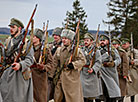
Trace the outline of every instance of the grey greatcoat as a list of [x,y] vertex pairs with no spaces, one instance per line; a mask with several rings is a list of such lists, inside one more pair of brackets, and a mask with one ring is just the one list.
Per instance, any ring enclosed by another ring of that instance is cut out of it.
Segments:
[[90,55],[88,54],[91,50],[92,48],[93,50],[93,46],[92,46],[88,48],[86,47],[85,46],[82,50],[85,56],[87,61],[86,65],[82,68],[81,75],[81,79],[83,91],[83,97],[88,98],[93,98],[98,96],[102,94],[101,93],[100,87],[101,89],[100,85],[101,87],[99,80],[100,82],[99,71],[101,68],[102,62],[100,50],[97,49],[94,60],[94,64],[92,68],[93,70],[93,72],[92,73],[88,73],[90,62],[93,58],[94,52],[94,50]]
[[[29,68],[33,63],[33,58],[34,52],[32,48],[31,48],[29,52],[28,52],[26,56],[22,57],[21,56],[21,61],[19,62],[21,66],[21,68],[17,71],[13,70],[12,67],[10,67],[4,71],[4,72],[0,80],[0,89],[3,100],[3,102],[33,102],[33,92],[32,79],[30,78],[27,80],[26,81],[23,77],[23,72],[25,72],[25,70],[29,69]],[[8,57],[7,61],[9,59],[10,59],[10,58],[9,54],[18,47],[17,47],[20,41],[22,40],[23,36],[21,33],[20,35],[15,38],[10,38],[6,52],[6,57]],[[9,64],[11,64],[14,62],[11,59],[11,63],[10,62]],[[28,49],[29,45],[27,42],[28,45],[26,49]],[[7,62],[6,63],[7,65],[8,63],[9,62]],[[12,53],[11,57],[13,55]],[[15,45],[17,46],[14,46]],[[31,75],[30,76],[31,78]]]
[[[115,64],[115,67],[106,67],[102,66],[101,70],[102,76],[101,74],[102,78],[102,79],[104,83],[105,84],[110,98],[120,97],[121,95],[119,85],[119,81],[118,77],[117,66],[121,63],[121,59],[118,52],[115,48],[112,48],[112,52],[113,60]],[[102,63],[109,61],[109,56],[108,52],[107,47],[103,47],[105,48],[100,48],[101,53],[102,57]]]

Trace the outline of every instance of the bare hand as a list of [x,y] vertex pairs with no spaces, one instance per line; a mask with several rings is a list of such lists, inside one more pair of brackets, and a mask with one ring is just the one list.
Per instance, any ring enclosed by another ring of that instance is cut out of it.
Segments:
[[88,71],[89,75],[90,74],[94,71],[93,70],[91,67]]
[[15,71],[19,70],[21,66],[20,65],[19,63],[15,62],[12,64],[12,69],[16,70]]
[[134,65],[134,60],[132,60],[131,63],[131,65]]
[[125,80],[127,77],[128,76],[124,76]]

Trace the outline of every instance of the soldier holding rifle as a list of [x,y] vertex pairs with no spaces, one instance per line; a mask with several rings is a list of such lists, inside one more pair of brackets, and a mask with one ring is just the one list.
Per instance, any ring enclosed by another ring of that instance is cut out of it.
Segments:
[[138,75],[138,50],[133,48],[133,42],[132,44],[133,40],[131,35],[131,44],[130,41],[128,38],[124,38],[120,39],[122,40],[122,47],[127,53],[127,54],[129,61],[129,73],[131,80],[132,78],[132,83],[127,83],[127,95],[130,96],[131,96],[131,102],[134,102],[135,101],[134,97],[135,99],[134,95],[138,94],[138,86],[137,88],[138,82],[138,77],[137,79]]
[[[72,31],[68,29],[64,29],[61,34],[63,45],[63,46],[58,48],[55,54],[54,61],[54,66],[56,70],[56,74],[55,78],[57,78],[54,83],[55,83],[55,87],[54,102],[83,102],[82,87],[81,88],[80,73],[80,67],[81,69],[83,65],[84,66],[86,61],[84,56],[81,50],[82,49],[78,49],[77,51],[77,55],[75,57],[74,52],[72,54],[72,42],[75,35],[76,34]],[[72,59],[71,57],[72,55]]]
[[[84,102],[93,102],[93,98],[94,99],[99,96],[101,95],[100,88],[99,75],[99,71],[101,68],[102,63],[102,59],[101,54],[96,45],[93,41],[94,41],[94,37],[91,35],[93,34],[87,33],[84,36],[84,46],[82,50],[86,58],[87,62],[83,67],[81,71],[81,79],[83,91]],[[90,64],[92,60],[93,64],[91,67]]]
[[5,52],[6,60],[6,65],[12,65],[6,69],[1,77],[0,82],[0,88],[3,100],[3,102],[33,102],[33,91],[32,80],[30,72],[30,68],[29,68],[33,63],[33,56],[34,52],[32,48],[30,50],[24,57],[24,53],[28,51],[29,43],[27,39],[26,38],[25,43],[23,47],[21,56],[20,57],[20,61],[14,62],[14,60],[18,53],[20,45],[24,36],[24,35],[22,32],[22,30],[24,27],[23,23],[19,20],[14,18],[12,18],[10,24],[9,23],[11,35],[7,40],[6,43]]
[[[111,45],[109,47],[109,40],[110,40],[108,36],[106,35],[100,35],[100,50],[102,57],[102,65],[101,72],[102,86],[103,90],[104,102],[116,102],[116,98],[121,96],[120,92],[119,83],[117,68],[117,66],[121,63],[121,59],[117,50]],[[100,100],[96,100],[96,102],[100,102]],[[111,49],[110,51],[108,50]],[[110,47],[112,48],[109,48]]]
[[10,24],[9,23],[11,36],[6,40],[5,53],[6,58],[5,59],[6,63],[6,67],[3,67],[2,70],[3,73],[0,79],[0,89],[3,100],[3,102],[33,102],[33,92],[32,79],[31,72],[29,67],[33,64],[33,57],[34,53],[33,48],[29,48],[30,44],[29,40],[27,40],[26,36],[30,25],[34,15],[36,11],[37,5],[36,5],[30,18],[24,33],[22,30],[24,27],[23,23],[19,20],[14,18],[12,18]]
[[121,64],[117,67],[119,79],[119,81],[121,92],[121,96],[120,100],[117,101],[119,102],[123,102],[125,95],[126,97],[127,87],[127,81],[129,81],[128,78],[129,80],[128,75],[129,63],[126,52],[124,52],[126,51],[122,49],[120,45],[121,45],[121,41],[119,39],[115,38],[113,40],[112,38],[112,43],[113,45],[118,51],[121,58]]
[[[50,70],[53,68],[53,60],[52,55],[50,49],[46,48],[46,52],[44,55],[44,47],[47,47],[41,43],[43,42],[43,41],[42,41],[44,37],[44,32],[40,29],[36,28],[34,32],[33,43],[34,54],[34,58],[35,62],[34,63],[31,67],[32,71],[33,85],[33,86],[34,102],[47,102],[47,97],[48,93],[47,95],[48,89],[48,82],[47,82],[49,71]],[[42,57],[42,59],[39,63],[40,58],[41,60],[41,55]],[[41,54],[41,49],[42,50],[42,56]],[[47,40],[48,39],[44,39],[44,41]],[[46,30],[45,34],[47,32]]]

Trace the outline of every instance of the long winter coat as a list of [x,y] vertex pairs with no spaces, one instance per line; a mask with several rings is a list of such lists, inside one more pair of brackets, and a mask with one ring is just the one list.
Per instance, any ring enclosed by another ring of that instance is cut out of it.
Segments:
[[90,65],[90,61],[93,59],[94,51],[89,55],[88,54],[91,50],[93,47],[94,46],[87,48],[85,48],[87,47],[83,48],[83,52],[85,56],[87,61],[86,65],[82,68],[81,73],[81,79],[83,91],[83,97],[88,98],[94,98],[101,95],[101,89],[100,91],[101,87],[99,86],[101,86],[99,81],[100,81],[99,71],[100,71],[102,63],[101,55],[100,50],[96,49],[98,50],[95,52],[94,64],[92,68],[93,70],[93,72],[92,73],[88,73],[89,67],[86,67]]
[[[110,98],[120,97],[121,95],[119,85],[119,80],[118,76],[117,67],[121,62],[121,59],[117,50],[114,48],[113,50],[112,48],[113,54],[114,60],[113,60],[115,64],[115,67],[106,67],[102,66],[101,70],[102,76],[101,74],[102,78],[102,79],[105,84],[107,88],[108,93]],[[102,54],[102,63],[108,60],[109,56],[107,47],[103,49],[101,47],[100,51],[103,52],[101,51],[106,52]],[[106,51],[103,51],[104,50]]]
[[[23,77],[23,73],[27,68],[28,70],[31,68],[29,68],[33,63],[33,58],[34,52],[32,47],[28,53],[26,53],[28,54],[20,59],[23,59],[19,62],[21,66],[21,68],[17,71],[13,70],[12,67],[10,67],[4,71],[4,72],[0,80],[0,89],[3,100],[3,102],[33,102],[33,91],[32,78],[30,78],[27,80],[26,81]],[[6,57],[11,58],[8,55],[16,48],[17,48],[18,45],[21,40],[22,40],[23,36],[22,34],[20,35],[15,38],[10,39],[6,52]],[[28,51],[29,46],[29,45],[28,43],[27,49]],[[14,46],[15,45],[17,46]]]
[[[130,96],[138,94],[138,50],[136,49],[134,49],[134,66],[132,67],[133,66],[129,63],[130,65],[129,66],[129,74],[132,80],[132,83],[127,83],[127,96]],[[131,56],[130,58],[131,54],[130,56],[131,52],[129,47],[126,51],[129,59],[129,61],[130,63]]]
[[[33,65],[31,69],[32,69],[33,87],[34,101],[35,102],[47,102],[47,95],[48,89],[48,85],[47,78],[48,80],[48,75],[50,71],[53,67],[53,59],[51,53],[52,52],[48,49],[46,49],[46,54],[47,52],[46,57],[46,62],[44,66],[44,70],[38,69],[36,65],[35,67],[35,63],[33,68]],[[34,48],[35,53],[34,51],[34,57],[37,62],[39,62],[40,55],[41,49],[41,45],[39,45],[35,47]]]
[[126,96],[127,88],[127,81],[124,77],[124,76],[128,76],[129,64],[129,63],[126,52],[120,48],[117,49],[121,58],[121,63],[117,68],[118,73],[119,77],[119,81],[121,92],[121,96]]
[[[54,100],[56,102],[63,102],[63,97],[65,98],[65,102],[83,102],[82,88],[80,78],[80,69],[85,65],[86,61],[84,56],[81,50],[82,49],[78,49],[77,57],[73,58],[72,63],[74,67],[74,69],[69,69],[67,66],[69,59],[71,55],[70,50],[71,52],[71,46],[66,47],[64,46],[62,47],[57,49],[56,53],[55,54],[54,61],[55,65],[55,69],[56,67],[58,72],[59,68],[58,65],[62,66],[64,63],[64,66],[59,79],[55,87],[55,91]],[[65,63],[63,62],[66,61]]]

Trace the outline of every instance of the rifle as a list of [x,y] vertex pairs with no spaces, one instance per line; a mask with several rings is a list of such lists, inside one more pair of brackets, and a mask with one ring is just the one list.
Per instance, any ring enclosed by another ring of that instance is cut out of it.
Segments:
[[[80,33],[78,33],[79,29],[80,19],[79,19],[76,30],[75,35],[73,41],[73,43],[71,49],[71,55],[69,59],[69,62],[67,63],[71,63],[72,61],[72,59],[74,54],[75,48],[77,51],[78,48],[76,46],[76,35]],[[79,43],[78,41],[77,43]],[[79,37],[79,36],[78,35],[78,37]]]
[[68,27],[69,19],[67,17],[67,22],[65,28],[66,30]]
[[43,37],[41,50],[41,54],[39,59],[39,63],[43,63],[44,64],[45,63],[45,59],[46,51],[48,40],[48,32],[47,31],[49,20],[47,20],[47,23],[45,32],[45,36]]
[[43,32],[45,29],[45,22],[43,22]]
[[112,50],[111,45],[111,37],[110,28],[110,24],[108,27],[109,37],[109,41],[108,48],[109,60],[110,61],[112,61],[111,50]]
[[96,51],[98,47],[98,36],[100,25],[99,23],[98,28],[98,30],[97,30],[95,43],[94,48],[89,52],[89,56],[93,51],[94,49],[94,52],[92,60],[90,62],[89,69],[90,67],[91,69],[94,64],[95,57],[96,55]]
[[34,9],[30,19],[25,30],[24,38],[23,39],[21,44],[19,48],[19,52],[17,56],[14,60],[14,62],[17,62],[19,60],[23,46],[25,44],[25,40],[28,30],[29,27],[35,13],[37,8],[37,3],[35,6],[35,9]]
[[130,54],[132,62],[134,59],[134,54],[133,41],[133,34],[131,32],[131,54]]

